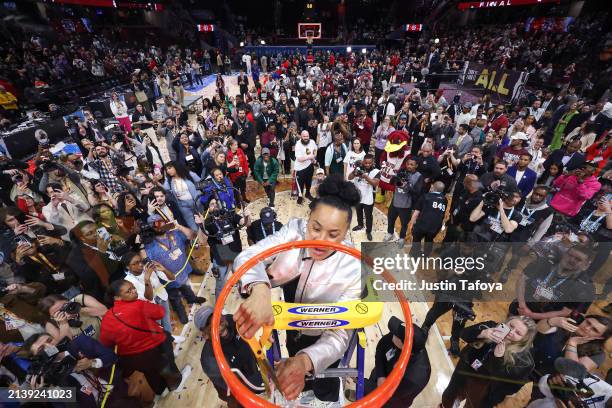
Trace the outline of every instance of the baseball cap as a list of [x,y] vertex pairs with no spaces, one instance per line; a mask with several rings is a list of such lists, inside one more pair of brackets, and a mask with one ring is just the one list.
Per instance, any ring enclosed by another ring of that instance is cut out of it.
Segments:
[[468,102],[464,104],[464,107],[468,109],[471,109],[473,105],[472,104],[471,102]]
[[207,325],[209,320],[213,313],[213,308],[210,306],[203,306],[196,311],[194,315],[194,325],[200,330],[204,329]]
[[403,115],[400,115],[399,119],[402,120],[407,120],[407,116],[405,114],[401,114]]
[[405,324],[398,318],[394,316],[393,316],[389,319],[388,324],[388,326],[389,332],[397,337],[401,340],[404,341],[405,333]]
[[263,224],[269,224],[273,223],[276,217],[276,213],[269,207],[264,207],[260,212],[260,220],[261,220]]
[[264,147],[263,149],[262,147],[261,154],[263,155],[268,154],[269,156],[270,152],[270,149],[266,147]]
[[517,139],[526,141],[530,139],[529,138],[524,132],[516,132],[511,138],[512,140],[516,140]]

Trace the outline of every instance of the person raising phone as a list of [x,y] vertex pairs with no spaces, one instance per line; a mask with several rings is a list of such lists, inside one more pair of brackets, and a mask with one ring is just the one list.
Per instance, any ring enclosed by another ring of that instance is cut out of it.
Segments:
[[[303,303],[339,302],[358,299],[361,293],[361,269],[359,260],[349,255],[324,248],[310,248],[287,251],[258,264],[243,276],[240,283],[240,293],[249,296],[234,315],[238,330],[245,338],[251,338],[261,326],[273,324],[274,320],[271,303],[271,287],[282,286],[285,301]],[[319,196],[311,202],[309,219],[291,219],[281,230],[244,250],[237,257],[234,263],[234,271],[258,253],[282,243],[305,240],[321,240],[352,245],[347,239],[353,209],[360,201],[359,191],[352,182],[344,181],[341,175],[330,175],[319,187]],[[310,384],[306,384],[305,377],[308,373],[318,374],[327,368],[337,366],[348,346],[350,334],[347,330],[308,330],[304,331],[288,331],[286,343],[290,358],[281,362],[276,372],[280,383],[280,389],[288,400],[294,400],[307,385],[318,399],[324,401],[338,401],[339,378],[314,379]]]

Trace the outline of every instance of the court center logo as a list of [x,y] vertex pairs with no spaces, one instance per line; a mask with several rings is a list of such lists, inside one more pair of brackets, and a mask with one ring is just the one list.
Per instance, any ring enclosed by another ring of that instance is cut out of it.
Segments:
[[308,306],[301,306],[295,307],[288,309],[289,313],[301,315],[323,315],[344,313],[344,312],[348,311],[348,308],[342,306],[326,305],[310,305]]
[[327,329],[340,327],[345,326],[349,324],[349,322],[345,320],[335,319],[307,319],[309,320],[304,320],[289,322],[289,326],[302,329]]

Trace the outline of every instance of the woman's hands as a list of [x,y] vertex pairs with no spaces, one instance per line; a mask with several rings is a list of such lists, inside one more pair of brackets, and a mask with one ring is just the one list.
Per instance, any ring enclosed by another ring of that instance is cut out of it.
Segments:
[[271,290],[266,284],[260,283],[252,287],[251,295],[239,307],[234,316],[238,331],[245,338],[250,339],[263,325],[274,325],[274,317],[271,302]]
[[280,390],[287,400],[295,400],[303,390],[305,385],[305,375],[312,370],[312,363],[307,354],[301,353],[294,357],[282,361],[279,365],[276,372],[279,382]]
[[497,344],[498,344],[502,343],[505,337],[505,336],[504,332],[503,332],[496,327],[492,328],[489,328],[482,331],[478,337],[483,339],[487,339]]

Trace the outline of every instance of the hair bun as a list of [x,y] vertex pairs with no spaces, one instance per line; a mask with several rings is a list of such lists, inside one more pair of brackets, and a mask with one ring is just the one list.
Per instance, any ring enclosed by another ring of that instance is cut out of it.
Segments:
[[324,181],[318,186],[318,193],[319,197],[335,197],[337,198],[349,206],[354,207],[361,202],[360,193],[354,183],[344,180],[343,176],[338,174],[332,174],[324,179]]

